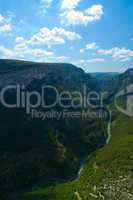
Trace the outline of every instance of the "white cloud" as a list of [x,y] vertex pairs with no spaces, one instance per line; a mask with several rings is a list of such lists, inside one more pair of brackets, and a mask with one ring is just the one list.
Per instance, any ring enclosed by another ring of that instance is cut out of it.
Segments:
[[83,59],[79,60],[79,63],[83,63],[87,62]]
[[123,48],[115,47],[111,49],[100,49],[98,50],[98,54],[108,56],[108,55],[112,56],[112,57],[114,60],[123,62],[131,60],[132,57],[133,59],[133,50],[128,49],[124,47]]
[[11,33],[12,29],[12,26],[11,21],[14,16],[13,13],[9,12],[7,16],[2,16],[4,15],[0,14],[0,33],[3,34],[7,34],[7,35]]
[[82,25],[86,26],[90,23],[94,21],[100,20],[103,14],[104,14],[103,10],[103,6],[99,4],[93,5],[85,10],[80,11],[75,9],[80,1],[76,0],[73,1],[66,1],[66,3],[61,5],[61,15],[60,13],[61,23],[64,25]]
[[39,11],[38,13],[43,16],[45,15],[48,9],[52,6],[53,0],[40,0]]
[[20,43],[24,41],[24,38],[20,36],[17,36],[16,39],[16,43]]
[[94,58],[92,59],[88,59],[87,62],[92,63],[96,62],[101,63],[99,62],[103,62],[107,61],[103,58]]
[[0,26],[0,33],[9,34],[11,33],[12,29],[12,28],[11,24],[7,24]]
[[[46,47],[50,47],[54,45],[64,44],[65,42],[69,40],[72,41],[78,39],[82,39],[82,37],[78,34],[77,33],[68,31],[62,28],[58,28],[56,27],[52,29],[48,29],[47,27],[44,27],[40,29],[38,33],[37,33],[30,37],[32,38],[27,39],[21,36],[17,36],[15,40],[16,44],[12,50],[10,49],[6,49],[6,47],[4,52],[3,49],[1,51],[3,56],[10,58],[8,57],[18,58],[27,58],[32,57],[42,60],[47,59],[44,57],[49,57],[50,59],[53,57],[55,58],[53,52],[44,50],[44,44]],[[57,57],[62,63],[64,59],[65,61],[65,57],[63,56]],[[6,55],[6,56],[5,55],[5,51],[7,51],[8,51]],[[42,47],[43,45],[43,49]]]
[[50,58],[54,56],[54,53],[50,51],[47,51],[43,49],[37,48],[32,49],[25,45],[21,46],[23,45],[16,45],[14,48],[10,49],[3,46],[0,46],[0,54],[2,58],[14,59],[18,59],[27,57],[32,59],[34,58],[38,59],[39,58],[46,58],[44,57]]
[[93,16],[95,19],[99,20],[104,13],[103,10],[103,5],[97,4],[98,5],[94,5],[86,10],[86,14],[89,15]]
[[13,54],[14,54],[12,50],[4,47],[5,46],[0,46],[0,56],[3,58],[13,58]]
[[99,49],[99,46],[95,43],[97,42],[94,42],[86,44],[85,49],[80,49],[80,53],[84,53],[86,49],[88,50],[92,50]]
[[72,63],[78,66],[79,65],[83,67],[84,66],[88,66],[89,63],[103,63],[107,61],[103,58],[92,58],[90,59],[79,59],[81,60],[72,61]]
[[61,6],[61,10],[64,10],[62,11],[67,10],[71,10],[77,7],[77,5],[83,0],[63,0]]
[[80,53],[84,53],[84,49],[80,49]]
[[62,56],[58,57],[59,62],[64,62],[66,58],[66,56]]
[[20,56],[21,54],[21,57],[29,56],[38,57],[46,57],[44,56],[50,57],[54,55],[54,53],[50,51],[45,50],[40,48],[33,48],[29,47],[24,43],[19,43],[21,44],[17,44],[14,48],[14,51],[16,55]]
[[58,28],[56,27],[52,29],[51,30],[46,27],[42,27],[44,28],[41,28],[39,32],[31,37],[29,41],[27,41],[28,44],[33,45],[45,45],[49,46],[61,44],[64,44],[66,40],[70,40],[72,41],[78,39],[82,39],[82,37],[78,34],[74,32],[66,31],[66,30],[62,28]]
[[79,11],[72,10],[70,11],[65,14],[64,13],[62,19],[61,23],[63,24],[70,25],[83,25],[87,26],[89,22],[92,22],[93,21],[93,17],[91,16],[85,16],[83,12]]
[[43,57],[44,56],[48,56],[49,57],[54,55],[54,53],[52,52],[41,49],[34,49],[30,50],[29,54],[33,55],[34,56],[39,56]]
[[93,43],[90,43],[86,45],[86,49],[98,49],[99,47],[95,42],[91,42]]
[[1,24],[4,20],[4,17],[1,13],[0,15],[0,22]]

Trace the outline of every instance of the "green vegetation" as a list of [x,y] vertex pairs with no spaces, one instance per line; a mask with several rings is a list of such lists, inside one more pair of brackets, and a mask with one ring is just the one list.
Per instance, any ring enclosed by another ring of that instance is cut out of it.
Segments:
[[[111,130],[112,136],[109,144],[105,145],[107,134],[107,121],[96,119],[68,119],[55,120],[47,119],[43,121],[39,119],[35,119],[25,113],[25,110],[20,108],[14,109],[7,109],[0,103],[0,199],[5,200],[81,200],[133,200],[133,124],[133,119],[116,112],[113,105],[112,107],[113,114],[112,119]],[[113,99],[115,94],[120,90],[125,87],[133,81],[133,71],[132,69],[122,74],[110,74],[98,75],[98,78],[93,78],[82,70],[70,64],[62,64],[38,63],[4,60],[0,60],[0,91],[4,85],[15,84],[24,85],[27,91],[36,91],[41,92],[42,85],[49,85],[56,86],[59,91],[66,90],[72,92],[76,89],[82,93],[83,91],[83,85],[86,85],[87,91],[94,90],[98,90],[105,86],[102,90],[106,93],[105,100],[106,105],[112,105]],[[9,102],[13,102],[16,97],[14,91],[7,93],[7,98]],[[78,169],[82,162],[89,154],[90,158],[84,163],[84,168],[77,177]],[[46,103],[52,102],[54,95],[48,90],[46,97]],[[119,105],[125,105],[126,98],[119,98]],[[58,103],[54,109],[61,111],[62,109]],[[46,111],[39,107],[38,111]],[[83,108],[75,110],[80,112]],[[72,107],[67,111],[73,111]]]
[[118,200],[116,199],[125,200],[132,200],[133,198],[133,138],[133,120],[119,113],[116,118],[112,123],[112,129],[111,127],[112,137],[110,143],[103,148],[97,152],[93,153],[92,157],[86,162],[85,167],[82,174],[80,179],[76,181],[70,182],[64,184],[60,184],[52,185],[47,187],[37,188],[31,192],[25,194],[17,200],[53,200],[57,200],[61,199],[64,200],[77,200],[79,197],[83,200],[93,200],[97,199],[100,200],[104,199],[111,200]]
[[[42,120],[31,117],[33,116],[25,114],[25,109],[20,108],[12,109],[7,109],[0,103],[0,197],[4,200],[9,200],[10,194],[15,193],[26,188],[30,188],[37,185],[47,184],[50,182],[58,180],[60,181],[68,180],[76,175],[81,162],[86,156],[105,144],[106,137],[105,124],[101,120],[89,119],[82,120],[80,119],[62,119],[58,120],[54,119],[50,119]],[[49,84],[56,87],[60,92],[64,89],[71,92],[75,89],[82,92],[83,85],[84,83],[88,89],[96,88],[90,76],[83,71],[70,64],[41,64],[35,63],[5,60],[0,61],[0,88],[7,84],[23,84],[26,86],[26,90],[31,91],[37,91],[41,93],[42,85]],[[8,102],[14,102],[16,99],[16,95],[14,91],[12,91],[6,94]],[[50,103],[54,96],[49,90],[44,101]],[[62,112],[62,109],[58,104],[54,109]],[[40,106],[37,110],[45,112]],[[71,108],[67,111],[73,111]],[[81,111],[81,109],[77,109],[77,111]]]

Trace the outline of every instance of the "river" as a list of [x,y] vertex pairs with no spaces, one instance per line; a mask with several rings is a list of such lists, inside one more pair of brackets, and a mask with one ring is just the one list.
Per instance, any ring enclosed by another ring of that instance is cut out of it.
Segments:
[[[106,145],[109,144],[109,143],[111,139],[111,130],[112,116],[112,112],[108,107],[109,115],[109,119],[107,127],[107,134]],[[77,175],[75,179],[74,180],[74,181],[78,181],[81,177],[82,173],[84,169],[84,166],[87,160],[88,161],[90,157],[89,155],[88,158],[85,159],[82,163],[79,170]]]
[[[58,182],[61,183],[67,183],[73,181],[77,181],[81,178],[83,170],[84,170],[85,163],[90,159],[92,154],[91,153],[88,157],[83,160],[77,173],[77,175],[69,179],[62,181]],[[109,115],[109,119],[107,127],[107,137],[106,142],[103,148],[105,147],[105,145],[109,144],[111,137],[111,126],[112,116],[112,112],[108,107]],[[19,192],[12,193],[14,194],[10,197],[13,197],[13,199],[16,199],[17,196],[22,193],[31,191],[35,188],[34,187],[30,187],[32,188],[25,189]]]

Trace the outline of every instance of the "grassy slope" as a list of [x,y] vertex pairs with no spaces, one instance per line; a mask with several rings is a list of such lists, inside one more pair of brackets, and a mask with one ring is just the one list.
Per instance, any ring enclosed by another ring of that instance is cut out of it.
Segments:
[[133,138],[133,119],[127,117],[119,113],[116,121],[112,122],[112,137],[110,143],[105,147],[97,152],[95,152],[90,160],[86,164],[83,172],[81,178],[77,181],[61,184],[52,185],[45,188],[37,188],[32,192],[24,194],[19,200],[63,200],[93,200],[98,199],[98,200],[102,199],[113,200],[117,199],[118,200],[132,200],[133,198]]

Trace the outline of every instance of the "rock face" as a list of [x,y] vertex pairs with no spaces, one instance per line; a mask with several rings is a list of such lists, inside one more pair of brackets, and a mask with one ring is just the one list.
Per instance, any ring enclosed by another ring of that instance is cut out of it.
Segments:
[[[87,119],[83,120],[79,119],[62,119],[58,120],[54,119],[53,120],[47,119],[43,121],[26,114],[25,109],[21,108],[7,109],[0,103],[0,194],[3,199],[9,199],[8,195],[12,192],[35,185],[43,183],[44,184],[56,180],[63,180],[75,176],[81,161],[84,157],[104,144],[106,140],[105,127],[103,123],[99,120],[93,119]],[[82,92],[82,86],[85,84],[88,89],[95,89],[96,87],[92,78],[82,70],[70,64],[43,64],[5,60],[0,60],[0,89],[10,84],[16,85],[17,84],[24,85],[28,91],[35,90],[40,93],[42,85],[49,84],[55,86],[62,91],[65,87],[68,91],[72,91],[75,89]],[[13,92],[8,92],[7,97],[8,101],[10,102],[14,101],[15,95]],[[51,92],[47,96],[47,102],[51,101],[52,97]],[[55,108],[61,111],[59,106]]]
[[87,83],[87,81],[91,81],[91,77],[87,74],[81,69],[71,64],[47,63],[36,63],[20,61],[6,60],[0,60],[0,88],[10,84],[14,84],[29,85],[32,81],[37,80],[41,80],[41,79],[45,80],[58,81],[63,84],[65,85],[69,85],[71,84],[76,86],[76,83]]
[[100,90],[103,91],[107,91],[111,94],[115,94],[119,90],[124,87],[125,87],[131,83],[133,82],[133,68],[131,68],[129,69],[125,72],[121,74],[117,73],[92,73],[91,76],[96,79],[97,85],[98,85]]
[[119,76],[119,82],[120,82],[118,86],[121,88],[123,88],[127,86],[132,83],[133,83],[133,68],[132,68],[130,69],[129,69],[124,73]]

